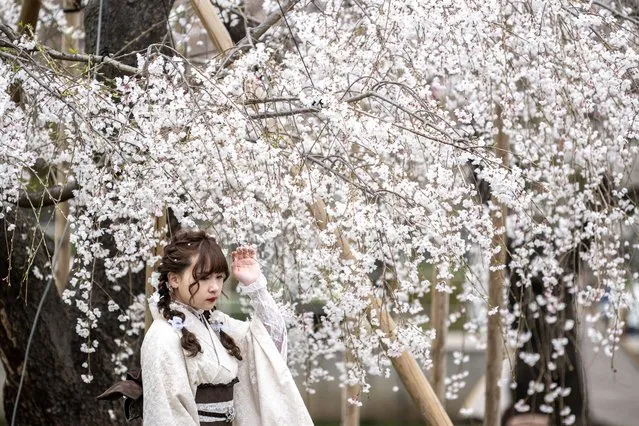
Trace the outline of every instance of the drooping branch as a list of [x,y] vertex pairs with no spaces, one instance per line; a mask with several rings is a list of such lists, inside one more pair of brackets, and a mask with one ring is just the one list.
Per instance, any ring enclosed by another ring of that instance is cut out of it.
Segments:
[[591,3],[605,9],[612,13],[615,17],[626,20],[633,23],[637,25],[639,25],[639,20],[634,17],[616,9],[615,9],[609,5],[608,5],[596,0]]
[[288,13],[301,0],[290,0],[289,2],[281,7],[281,11],[272,13],[268,15],[264,21],[259,25],[253,29],[248,32],[247,36],[238,43],[238,46],[242,47],[245,43],[249,43],[249,47],[251,45],[251,41],[257,41],[274,25],[282,18],[284,14]]
[[19,58],[23,55],[37,50],[45,54],[51,58],[65,61],[89,63],[90,64],[108,64],[125,74],[143,74],[143,71],[137,68],[120,62],[105,55],[79,54],[61,52],[55,49],[42,45],[30,50],[18,47],[13,44],[14,41],[19,40],[19,35],[13,31],[10,27],[4,24],[0,23],[0,32],[5,35],[7,40],[0,39],[0,44],[4,47],[9,48],[14,50],[14,54]]
[[250,115],[249,118],[254,119],[261,119],[291,116],[301,114],[316,113],[320,112],[320,108],[301,108],[301,109],[281,111],[270,112],[266,112],[255,114]]
[[[107,55],[79,54],[64,53],[45,46],[42,46],[38,48],[52,58],[58,60],[99,64],[108,64],[124,74],[130,75],[135,74],[144,75],[143,70],[137,68],[114,59]],[[220,69],[228,68],[239,56],[238,53],[247,51],[272,27],[282,18],[283,14],[281,11],[268,15],[264,22],[252,29],[247,29],[248,33],[236,46],[236,48],[228,51],[226,60],[224,60]],[[10,43],[3,42],[0,37],[0,44],[7,47],[12,47],[14,41],[19,39],[19,35],[12,30],[9,26],[0,23],[0,31],[6,35]],[[300,0],[292,0],[282,6],[282,11],[287,14]]]
[[79,189],[79,186],[75,180],[70,180],[69,182],[63,185],[55,185],[40,191],[36,191],[30,192],[22,190],[15,204],[19,207],[29,208],[35,206],[49,206],[69,200],[74,196],[73,191]]

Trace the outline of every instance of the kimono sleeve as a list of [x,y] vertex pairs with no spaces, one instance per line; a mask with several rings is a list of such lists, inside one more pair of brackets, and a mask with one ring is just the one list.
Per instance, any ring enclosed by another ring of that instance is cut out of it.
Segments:
[[143,425],[164,426],[185,425],[200,425],[194,395],[191,389],[183,351],[178,334],[166,323],[156,319],[144,339],[141,351],[141,359],[143,386]]
[[275,301],[270,293],[267,289],[267,283],[264,275],[260,275],[257,281],[250,285],[241,285],[237,288],[239,293],[248,295],[256,315],[265,327],[273,342],[282,356],[286,361],[287,353],[287,335],[286,324],[282,315]]
[[313,422],[285,361],[273,342],[266,328],[258,318],[254,318],[250,323],[242,343],[244,360],[239,364],[238,375],[239,382],[234,388],[234,395],[235,407],[237,415],[233,426],[279,426],[283,425],[312,426]]

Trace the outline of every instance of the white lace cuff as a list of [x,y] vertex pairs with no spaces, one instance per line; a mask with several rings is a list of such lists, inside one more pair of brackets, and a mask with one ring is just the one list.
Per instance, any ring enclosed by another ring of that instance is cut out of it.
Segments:
[[259,278],[253,283],[249,285],[245,285],[241,283],[238,286],[238,292],[242,294],[248,294],[253,293],[261,289],[266,288],[267,284],[266,279],[263,274],[260,274]]
[[287,353],[287,333],[285,321],[276,303],[267,288],[267,284],[265,276],[260,273],[260,277],[253,283],[249,285],[240,284],[238,287],[238,293],[248,295],[256,315],[262,322],[277,348],[285,360]]

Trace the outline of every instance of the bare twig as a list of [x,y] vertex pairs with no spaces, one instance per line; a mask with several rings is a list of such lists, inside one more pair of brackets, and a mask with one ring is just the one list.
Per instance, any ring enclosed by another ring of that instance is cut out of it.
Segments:
[[[108,56],[100,55],[82,54],[64,53],[46,46],[39,46],[37,48],[30,51],[26,49],[21,49],[16,46],[12,46],[17,50],[21,52],[31,52],[37,50],[42,52],[54,59],[76,62],[93,63],[101,63],[108,64],[125,74],[143,74],[142,70],[122,63]],[[12,42],[20,38],[11,28],[4,24],[0,24],[0,32],[4,33],[11,42]],[[4,47],[8,47],[6,43],[4,43]]]
[[125,74],[141,74],[144,72],[137,68],[122,63],[113,59],[108,56],[101,55],[79,54],[64,53],[50,48],[44,48],[45,52],[50,56],[55,59],[78,62],[95,63],[101,63],[108,64]]
[[248,99],[241,104],[246,105],[254,105],[267,103],[282,102],[292,102],[299,101],[299,98],[295,97],[281,97],[277,98],[255,99]]
[[280,117],[290,116],[294,115],[310,113],[315,113],[320,112],[320,108],[301,108],[301,109],[273,112],[266,112],[257,114],[253,114],[249,115],[249,118],[254,119],[260,119]]
[[[254,119],[258,119],[280,117],[290,116],[299,114],[314,113],[320,112],[321,108],[312,107],[310,108],[302,108],[293,110],[273,112],[264,112],[262,113],[249,115],[249,118]],[[299,98],[268,98],[263,100],[257,99],[249,99],[242,104],[246,105],[253,105],[267,103],[299,101]],[[344,100],[344,102],[349,103],[355,102],[366,98],[375,96],[385,100],[383,97],[372,92],[367,92]]]

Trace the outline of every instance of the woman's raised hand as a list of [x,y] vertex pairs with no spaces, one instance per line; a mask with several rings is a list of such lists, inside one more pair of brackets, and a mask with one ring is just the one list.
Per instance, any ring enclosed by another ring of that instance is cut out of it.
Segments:
[[260,267],[256,259],[256,250],[252,247],[241,246],[232,252],[232,274],[244,285],[249,285],[255,282],[259,277],[261,272]]

